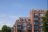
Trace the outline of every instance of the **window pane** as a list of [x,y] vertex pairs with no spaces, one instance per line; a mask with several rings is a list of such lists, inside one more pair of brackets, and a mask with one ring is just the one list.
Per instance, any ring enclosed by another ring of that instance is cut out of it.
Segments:
[[35,23],[33,24],[38,25],[38,22],[36,21],[33,22]]
[[38,30],[38,25],[35,25],[34,28],[36,30]]

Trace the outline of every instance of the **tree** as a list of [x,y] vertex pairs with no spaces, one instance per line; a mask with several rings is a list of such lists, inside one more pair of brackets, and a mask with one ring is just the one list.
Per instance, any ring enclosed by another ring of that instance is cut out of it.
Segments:
[[44,17],[43,18],[43,30],[44,32],[48,32],[48,9]]
[[11,32],[11,28],[5,25],[3,25],[2,30],[2,32]]
[[2,32],[1,29],[0,32]]

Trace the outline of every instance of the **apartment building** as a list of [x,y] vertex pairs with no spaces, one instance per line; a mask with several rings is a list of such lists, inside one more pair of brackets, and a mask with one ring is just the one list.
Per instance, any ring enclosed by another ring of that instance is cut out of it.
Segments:
[[21,18],[17,19],[12,29],[12,32],[31,32],[32,28],[31,30],[32,27],[30,23],[31,19],[30,21],[30,17],[19,17]]
[[29,17],[19,17],[19,19],[17,19],[12,29],[12,32],[43,32],[42,27],[43,23],[42,25],[42,16],[44,16],[47,10],[31,10],[29,14]]
[[42,28],[43,24],[42,20],[42,16],[44,16],[47,10],[34,10],[30,11],[30,16],[31,22],[30,22],[32,26],[32,32],[43,32]]

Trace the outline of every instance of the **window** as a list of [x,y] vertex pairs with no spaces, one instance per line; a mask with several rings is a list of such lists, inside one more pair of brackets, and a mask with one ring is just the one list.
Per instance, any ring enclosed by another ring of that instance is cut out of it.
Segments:
[[30,26],[28,26],[28,30],[31,30],[32,27]]
[[35,18],[38,18],[38,15],[34,15]]
[[44,16],[44,14],[40,14],[40,17]]
[[23,23],[22,26],[22,30],[26,30],[26,23]]
[[36,30],[38,30],[38,25],[35,25],[34,28]]
[[39,14],[34,14],[37,15]]
[[34,20],[38,20],[38,15],[34,15]]
[[36,21],[33,22],[35,23],[33,24],[38,25],[38,22]]
[[26,23],[25,22],[21,25],[26,26]]
[[21,25],[21,22],[16,23],[19,25]]
[[38,17],[38,14],[35,14],[33,15]]
[[31,21],[29,18],[28,21]]
[[19,27],[21,27],[21,25],[16,25]]
[[22,30],[22,32],[27,32],[24,30]]
[[24,26],[22,26],[22,30],[26,30],[26,27]]
[[37,22],[39,21],[37,20],[33,20]]
[[34,18],[34,20],[38,20],[38,18]]
[[19,28],[17,29],[21,29],[21,25],[16,26]]
[[36,32],[38,32],[38,30],[33,31]]

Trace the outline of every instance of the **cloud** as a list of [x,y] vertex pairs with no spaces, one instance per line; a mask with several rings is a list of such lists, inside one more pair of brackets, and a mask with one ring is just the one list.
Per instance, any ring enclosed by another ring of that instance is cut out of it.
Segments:
[[17,18],[18,20],[18,17],[13,15],[14,16],[10,15],[9,15],[4,14],[0,15],[0,30],[4,24],[5,25],[12,27],[14,24],[16,20]]

